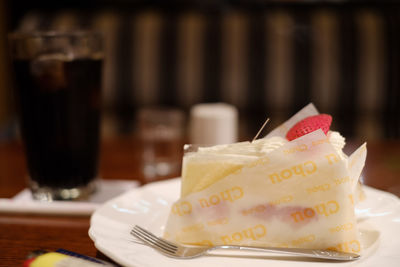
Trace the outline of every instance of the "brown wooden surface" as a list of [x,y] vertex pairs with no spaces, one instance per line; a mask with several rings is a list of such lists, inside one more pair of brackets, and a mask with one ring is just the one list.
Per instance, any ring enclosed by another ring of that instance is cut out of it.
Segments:
[[[96,250],[88,235],[90,217],[66,216],[19,215],[0,213],[0,266],[22,266],[23,261],[30,251],[41,249],[53,250],[62,248],[92,256],[105,257]],[[368,152],[367,161],[363,176],[365,184],[390,192],[400,196],[400,140],[374,142],[368,143]],[[143,181],[139,166],[140,158],[140,144],[133,138],[128,137],[103,141],[100,168],[101,177],[109,179],[127,179],[132,180],[136,179]],[[27,174],[22,145],[16,141],[0,144],[0,198],[8,198],[13,196],[25,187]],[[362,143],[354,142],[345,149],[348,153]]]

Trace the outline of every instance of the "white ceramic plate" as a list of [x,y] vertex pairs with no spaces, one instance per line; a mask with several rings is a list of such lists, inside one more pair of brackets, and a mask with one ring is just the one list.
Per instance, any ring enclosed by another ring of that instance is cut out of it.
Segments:
[[[132,227],[136,224],[144,227],[158,235],[162,235],[171,204],[179,197],[180,179],[174,179],[166,181],[155,183],[139,188],[133,189],[124,194],[109,201],[96,210],[92,216],[89,235],[94,242],[97,249],[121,265],[141,267],[150,266],[227,266],[231,267],[240,266],[300,266],[329,265],[333,262],[310,261],[304,259],[275,256],[246,255],[238,256],[229,255],[225,256],[209,256],[188,260],[182,260],[165,257],[149,247],[135,242],[135,238],[129,234]],[[364,248],[364,252],[362,258],[354,262],[338,263],[342,266],[399,266],[400,260],[400,200],[394,195],[365,186],[366,200],[359,204],[356,210]]]

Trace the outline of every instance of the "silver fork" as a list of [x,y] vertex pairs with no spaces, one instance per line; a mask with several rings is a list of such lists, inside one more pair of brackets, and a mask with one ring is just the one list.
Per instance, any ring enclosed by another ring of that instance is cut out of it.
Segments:
[[358,259],[360,256],[356,254],[327,250],[326,250],[295,248],[258,247],[248,246],[244,246],[226,245],[210,247],[202,246],[189,246],[173,243],[157,236],[143,228],[137,225],[135,225],[131,232],[131,234],[148,245],[152,247],[161,253],[172,258],[187,259],[198,257],[207,254],[208,252],[220,249],[230,250],[251,251],[261,252],[278,253],[289,255],[306,257],[333,260],[348,261]]

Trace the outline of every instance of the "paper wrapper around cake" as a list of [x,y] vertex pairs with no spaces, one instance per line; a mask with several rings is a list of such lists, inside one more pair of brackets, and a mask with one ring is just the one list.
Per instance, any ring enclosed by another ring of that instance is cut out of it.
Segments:
[[[214,184],[206,181],[205,188],[186,193],[172,206],[164,234],[166,238],[180,243],[210,246],[214,245],[235,244],[258,246],[318,248],[360,253],[362,249],[354,209],[354,205],[361,194],[358,187],[358,180],[366,158],[366,145],[364,144],[349,157],[340,155],[320,129],[294,140],[255,160],[224,164],[222,155],[216,155],[208,161],[216,167],[221,160],[222,171],[217,174]],[[308,114],[313,107],[308,106],[293,117],[298,121]],[[271,135],[281,135],[274,130]]]

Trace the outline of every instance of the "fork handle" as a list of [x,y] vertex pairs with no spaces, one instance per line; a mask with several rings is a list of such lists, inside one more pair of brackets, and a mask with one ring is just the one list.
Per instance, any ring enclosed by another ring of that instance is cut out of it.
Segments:
[[309,249],[303,248],[287,248],[265,247],[256,247],[228,245],[222,245],[220,246],[216,246],[209,249],[211,251],[220,249],[227,250],[239,250],[244,251],[263,252],[276,253],[290,255],[315,258],[335,260],[348,261],[357,259],[361,256],[357,254],[330,250]]

